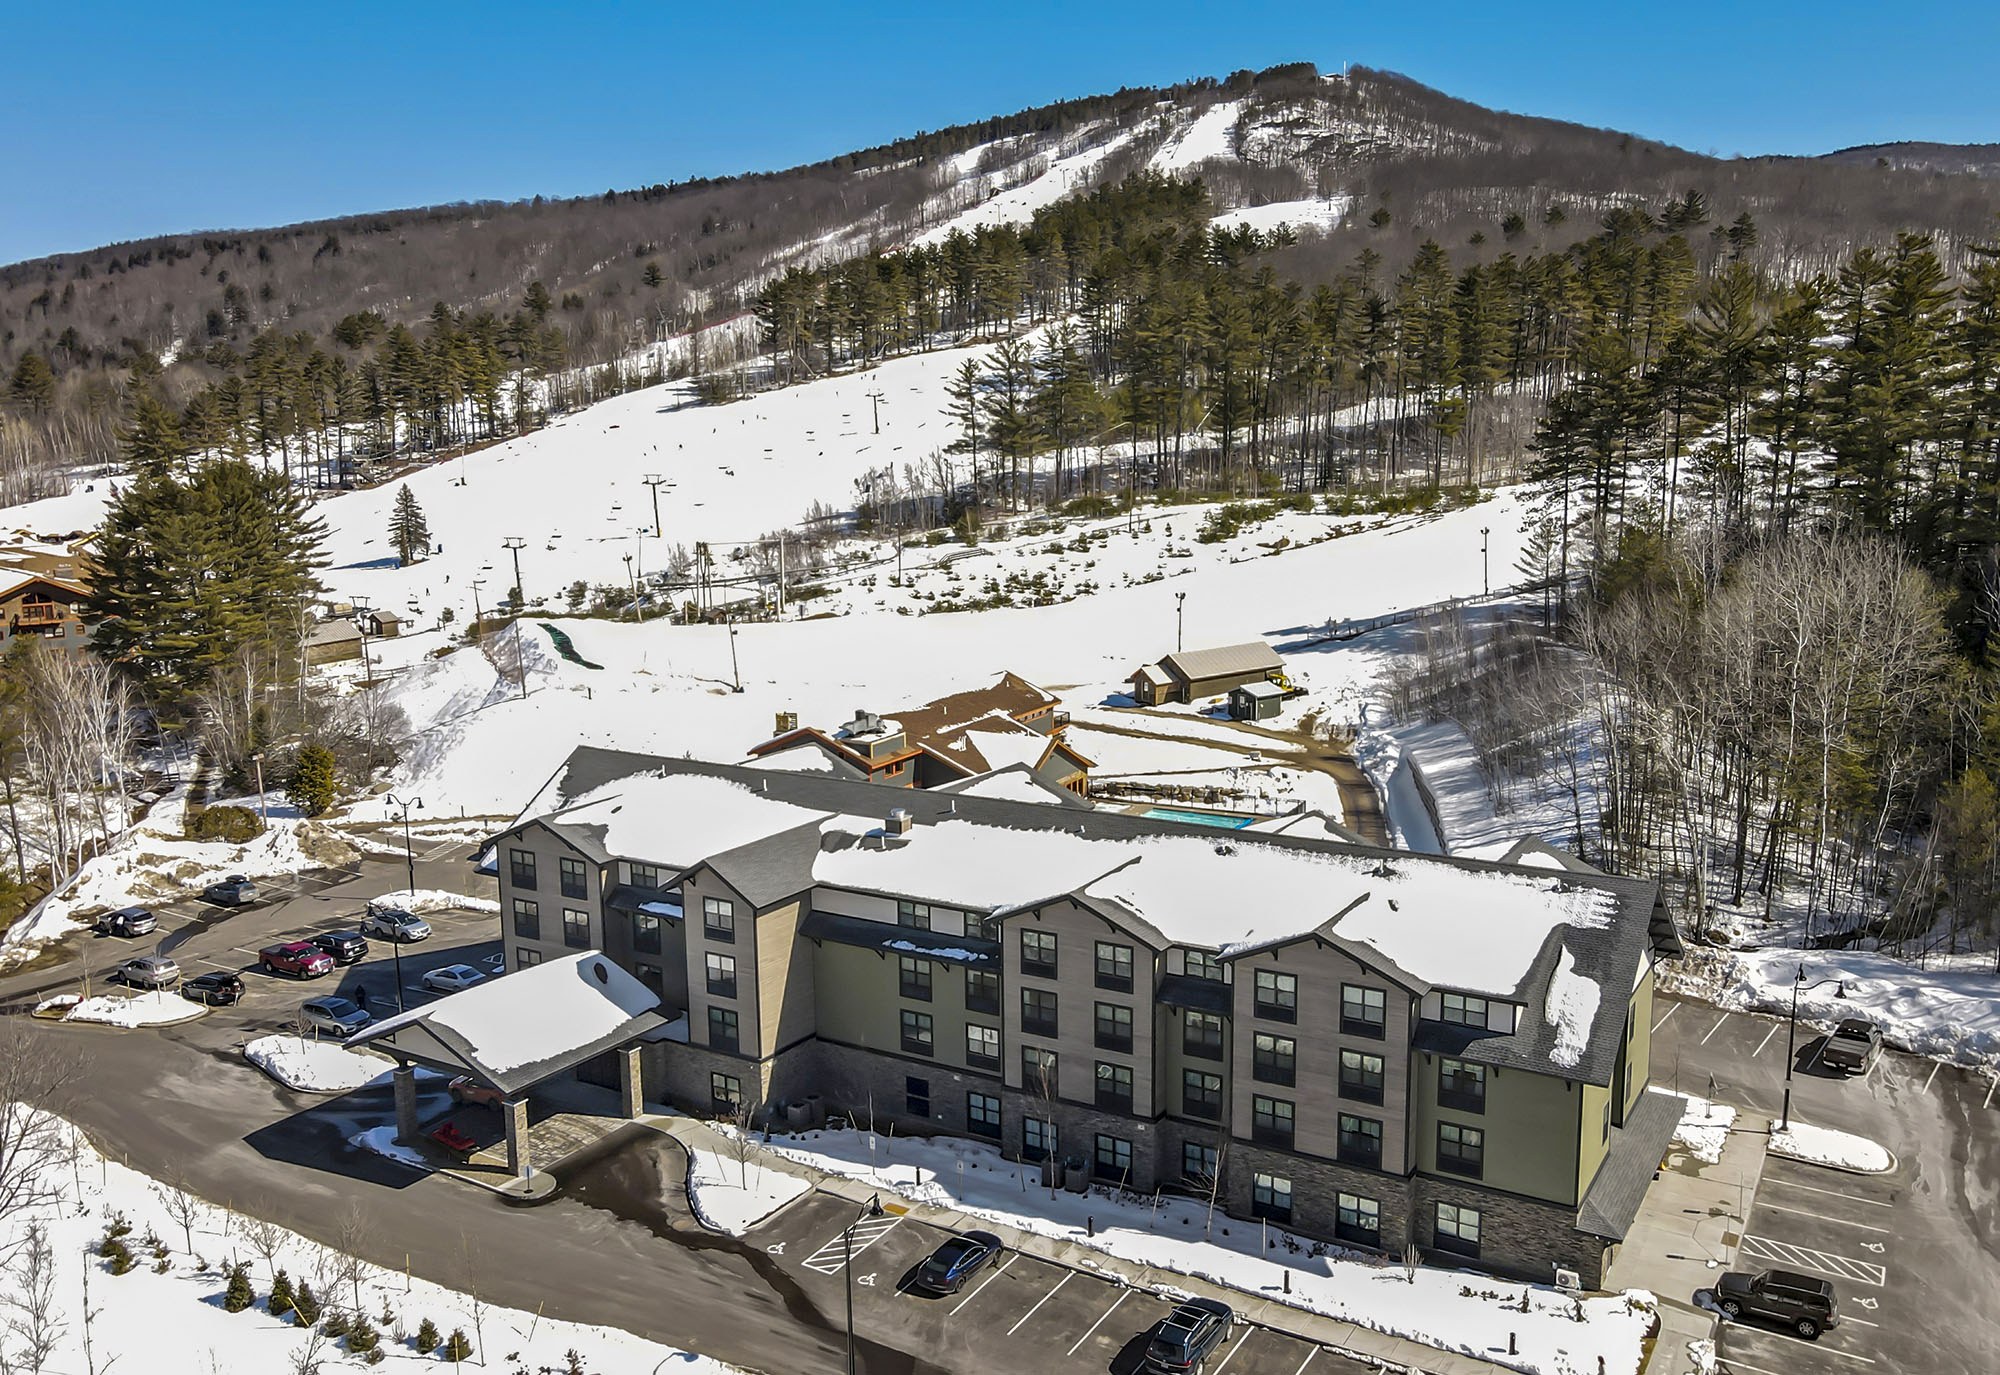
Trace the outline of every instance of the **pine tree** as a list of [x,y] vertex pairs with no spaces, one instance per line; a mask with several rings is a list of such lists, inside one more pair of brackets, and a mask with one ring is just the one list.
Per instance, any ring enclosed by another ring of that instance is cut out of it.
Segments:
[[126,466],[136,475],[167,475],[179,471],[191,452],[183,435],[180,421],[151,388],[142,386],[135,390],[129,423],[120,435]]
[[400,488],[394,501],[388,534],[402,564],[406,566],[429,552],[431,539],[426,517],[406,482]]
[[301,1280],[294,1296],[293,1313],[296,1326],[303,1328],[313,1327],[320,1321],[322,1309],[321,1303],[308,1281]]
[[286,1270],[281,1268],[275,1272],[266,1304],[267,1312],[273,1316],[282,1316],[292,1311],[295,1304],[295,1296],[292,1282]]
[[331,750],[321,744],[307,744],[298,751],[293,774],[287,789],[287,797],[306,817],[316,817],[325,813],[332,805],[337,795],[336,760]]
[[443,1359],[458,1363],[468,1360],[473,1354],[471,1341],[462,1329],[454,1329],[442,1348],[441,1355]]
[[414,1348],[421,1354],[427,1355],[438,1347],[443,1339],[432,1318],[424,1317],[414,1337]]
[[34,351],[22,354],[11,379],[8,390],[9,399],[29,412],[44,413],[54,401],[56,385],[55,376],[46,358]]
[[255,1294],[251,1283],[247,1264],[239,1263],[230,1269],[223,1304],[225,1311],[236,1313],[250,1308],[255,1302]]

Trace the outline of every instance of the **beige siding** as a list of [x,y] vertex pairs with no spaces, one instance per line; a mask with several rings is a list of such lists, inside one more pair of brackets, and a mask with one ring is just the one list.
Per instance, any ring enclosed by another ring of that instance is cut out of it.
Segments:
[[815,1007],[811,945],[798,939],[797,930],[801,917],[801,904],[794,900],[755,916],[755,961],[760,1053],[768,1055],[813,1034]]
[[[1029,1045],[1055,1050],[1058,1056],[1058,1097],[1076,1103],[1095,1103],[1097,1063],[1124,1065],[1132,1070],[1132,1114],[1143,1118],[1155,1115],[1155,1019],[1152,1009],[1157,954],[1149,946],[1074,903],[1065,900],[1038,911],[1008,918],[1004,934],[1003,1069],[1009,1087],[1032,1088],[1022,1083],[1022,1048]],[[1133,991],[1127,992],[1098,989],[1095,979],[1095,945],[1100,940],[1133,947]],[[1053,1040],[1023,1035],[1021,1015],[1021,991],[1032,988],[1055,991],[1058,999],[1058,1036]],[[1120,1004],[1132,1011],[1132,1048],[1129,1053],[1099,1048],[1095,1045],[1096,1003]],[[1058,939],[1057,977],[1051,980],[1022,973],[1022,931],[1054,932]]]
[[[695,1044],[708,1045],[708,1020],[710,1007],[727,1007],[738,1012],[739,1051],[748,1057],[770,1054],[769,1044],[761,1039],[759,940],[758,925],[750,905],[711,872],[704,871],[683,882],[690,1035]],[[737,994],[733,999],[709,995],[707,990],[706,957],[710,952],[735,957]],[[734,903],[735,927],[733,943],[714,940],[707,935],[704,914],[704,898],[717,898]]]

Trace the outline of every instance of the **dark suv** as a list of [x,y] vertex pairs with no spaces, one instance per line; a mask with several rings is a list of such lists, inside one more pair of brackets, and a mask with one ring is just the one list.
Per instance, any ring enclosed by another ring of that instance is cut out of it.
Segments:
[[1229,1305],[1207,1298],[1192,1298],[1179,1303],[1157,1327],[1147,1345],[1144,1360],[1144,1370],[1179,1375],[1204,1370],[1207,1357],[1227,1339],[1233,1327],[1234,1315]]
[[1721,1309],[1732,1318],[1752,1316],[1776,1321],[1810,1341],[1839,1322],[1835,1292],[1829,1280],[1783,1270],[1769,1270],[1756,1273],[1724,1272],[1716,1286],[1716,1298]]
[[351,929],[320,934],[311,938],[311,943],[334,959],[336,964],[342,966],[353,964],[366,957],[369,952],[368,940],[358,932]]

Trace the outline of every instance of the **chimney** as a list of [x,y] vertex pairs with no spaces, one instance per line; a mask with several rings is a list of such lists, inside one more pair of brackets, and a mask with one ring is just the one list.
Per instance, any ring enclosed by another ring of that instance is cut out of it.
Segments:
[[895,808],[889,812],[884,830],[885,837],[907,837],[912,830],[913,820],[911,812],[904,808]]
[[775,735],[782,735],[799,729],[799,718],[798,713],[791,711],[780,711],[775,713]]

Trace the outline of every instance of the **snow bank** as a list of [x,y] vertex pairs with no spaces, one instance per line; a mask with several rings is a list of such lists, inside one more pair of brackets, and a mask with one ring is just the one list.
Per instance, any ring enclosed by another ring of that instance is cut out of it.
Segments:
[[397,1128],[392,1125],[382,1125],[348,1136],[348,1143],[355,1148],[379,1155],[399,1163],[429,1173],[432,1167],[420,1151],[397,1142]]
[[501,907],[497,900],[489,899],[437,889],[404,889],[385,893],[371,900],[372,904],[387,908],[397,909],[419,915],[456,910],[484,913],[498,913]]
[[180,1023],[203,1016],[208,1009],[169,990],[150,990],[136,995],[102,994],[78,1002],[65,1017],[65,1021],[96,1023],[127,1029]]
[[766,1153],[753,1149],[748,1159],[740,1162],[730,1156],[689,1145],[691,1162],[688,1180],[690,1202],[698,1216],[712,1229],[741,1237],[757,1223],[812,1189],[811,1180],[771,1168],[758,1158]]
[[1707,1164],[1718,1164],[1729,1132],[1737,1115],[1737,1109],[1730,1105],[1715,1103],[1697,1096],[1676,1094],[1658,1086],[1650,1086],[1648,1091],[1686,1099],[1683,1114],[1672,1138],[1697,1160]]
[[1832,1129],[1809,1125],[1794,1119],[1787,1128],[1772,1128],[1769,1145],[1770,1153],[1808,1163],[1864,1173],[1882,1173],[1894,1168],[1895,1158],[1888,1149],[1869,1139]]
[[1506,1364],[1530,1375],[1561,1375],[1596,1368],[1600,1356],[1609,1375],[1635,1375],[1656,1300],[1645,1292],[1578,1300],[1545,1286],[1504,1282],[1459,1271],[1420,1267],[1411,1283],[1399,1265],[1382,1258],[1330,1247],[1255,1223],[1209,1214],[1194,1200],[1162,1197],[1156,1203],[1122,1202],[1103,1190],[1080,1195],[1041,1188],[1036,1171],[1007,1163],[994,1147],[962,1140],[888,1137],[857,1130],[774,1138],[770,1147],[781,1156],[934,1206],[1089,1248],[1135,1263],[1210,1280],[1248,1294],[1481,1359],[1506,1350],[1512,1333],[1520,1349]]
[[353,1051],[337,1043],[287,1035],[271,1035],[252,1040],[243,1048],[246,1059],[287,1087],[299,1091],[337,1093],[360,1088],[387,1074],[391,1064],[380,1056]]

